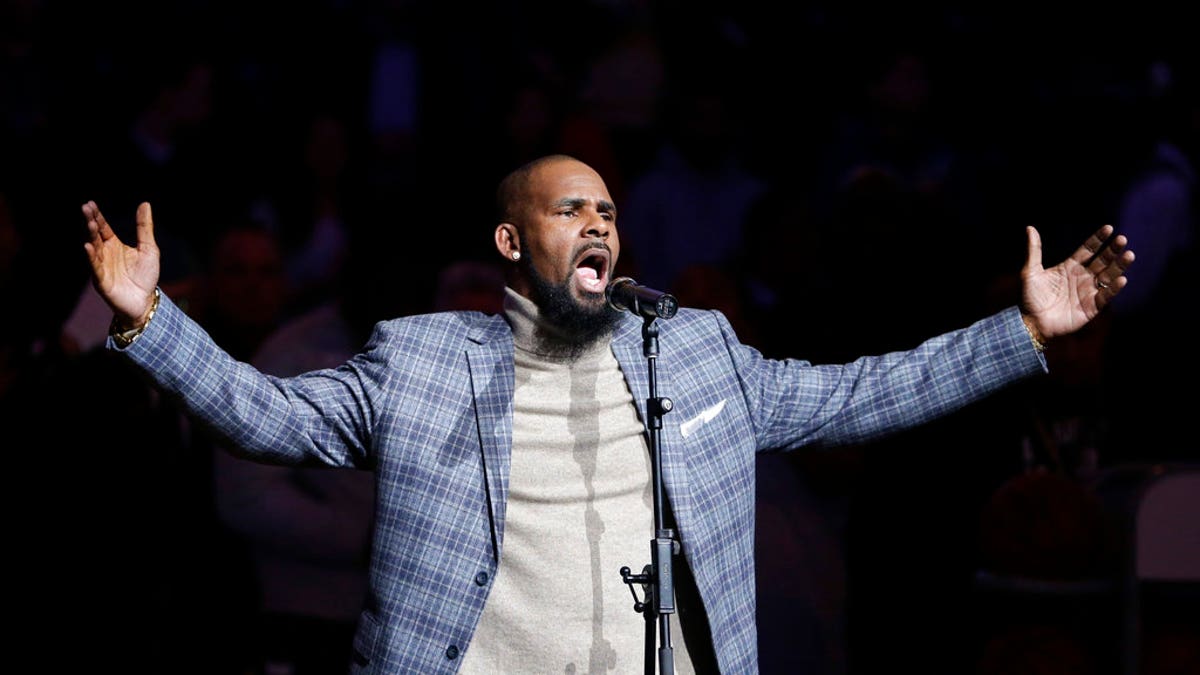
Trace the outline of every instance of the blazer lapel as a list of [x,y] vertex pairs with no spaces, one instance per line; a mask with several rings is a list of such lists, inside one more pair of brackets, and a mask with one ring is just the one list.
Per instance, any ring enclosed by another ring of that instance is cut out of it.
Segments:
[[[612,349],[615,356],[630,387],[639,416],[645,426],[648,420],[647,401],[649,395],[649,365],[644,353],[644,339],[642,335],[642,321],[636,317],[621,323],[614,334]],[[673,411],[663,414],[660,438],[660,451],[662,463],[662,476],[672,512],[677,521],[685,519],[690,508],[690,497],[688,490],[687,462],[677,430],[679,420],[672,420]],[[676,393],[673,386],[674,379],[670,365],[671,359],[663,357],[664,353],[680,353],[679,349],[673,349],[667,340],[660,340],[659,356],[655,360],[657,392],[660,397],[673,398]],[[660,337],[663,326],[659,325]]]
[[473,331],[470,337],[476,344],[468,348],[466,356],[470,375],[481,451],[481,460],[488,498],[494,553],[498,560],[502,547],[505,516],[511,466],[511,445],[513,425],[514,356],[511,332],[502,317],[494,316]]

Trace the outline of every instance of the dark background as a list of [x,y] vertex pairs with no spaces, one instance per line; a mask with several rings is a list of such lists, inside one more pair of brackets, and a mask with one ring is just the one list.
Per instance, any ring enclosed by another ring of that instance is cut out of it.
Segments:
[[[671,175],[686,187],[661,202],[690,199],[689,173],[728,165],[763,188],[764,200],[738,212],[739,244],[721,253],[716,277],[670,288],[687,304],[725,309],[747,340],[770,355],[831,362],[908,346],[1014,303],[1027,223],[1040,228],[1047,265],[1060,261],[1102,223],[1119,223],[1121,202],[1181,113],[1195,111],[1197,44],[1183,9],[1164,11],[1148,5],[1060,10],[1039,2],[976,7],[754,2],[337,2],[68,2],[8,1],[0,15],[0,194],[3,198],[6,449],[24,455],[13,467],[17,481],[36,481],[15,545],[55,580],[31,592],[40,611],[82,614],[55,632],[96,631],[107,611],[141,592],[131,560],[174,541],[170,522],[137,523],[174,484],[161,485],[153,447],[131,456],[121,441],[153,423],[127,406],[118,418],[86,409],[124,394],[99,385],[116,365],[96,365],[60,334],[87,281],[79,204],[94,198],[127,241],[138,202],[153,202],[167,283],[197,279],[216,235],[266,212],[287,253],[296,252],[310,232],[304,141],[312,119],[334,119],[347,138],[336,198],[351,241],[352,265],[370,266],[376,292],[404,312],[431,308],[436,274],[456,260],[493,262],[491,192],[503,173],[546,151],[570,151],[602,171],[621,210],[642,179],[660,169],[660,149],[675,146],[694,166]],[[998,611],[973,583],[976,570],[993,566],[1058,580],[1106,574],[1111,535],[1090,505],[1098,476],[1120,467],[1194,462],[1194,284],[1179,272],[1190,247],[1166,242],[1162,277],[1149,299],[1111,310],[1080,336],[1051,347],[1052,376],[878,445],[771,459],[761,484],[760,623],[764,672],[1111,672],[1115,605],[1080,602],[1046,634],[995,632]],[[133,124],[169,91],[174,98],[171,160],[157,166],[140,159],[128,140]],[[372,68],[389,45],[413,57],[415,78],[373,88]],[[412,104],[413,117],[390,126],[374,122],[372,95],[383,91]],[[704,96],[725,113],[719,135],[687,139],[679,132],[702,116]],[[652,273],[654,253],[629,246],[620,271]],[[311,308],[331,287],[293,296],[285,316]],[[167,600],[155,606],[167,623],[200,610]],[[1049,615],[1017,603],[1012,625],[1027,627]],[[75,515],[116,501],[126,504],[115,518]],[[88,591],[118,571],[128,590]],[[761,303],[753,291],[766,276],[778,302]],[[655,213],[634,207],[618,222],[653,222]],[[1194,128],[1180,145],[1196,163]],[[1027,478],[1038,469],[1064,481],[1051,484]],[[179,87],[200,72],[208,86]],[[188,581],[166,573],[168,589]],[[144,658],[172,658],[168,648]]]

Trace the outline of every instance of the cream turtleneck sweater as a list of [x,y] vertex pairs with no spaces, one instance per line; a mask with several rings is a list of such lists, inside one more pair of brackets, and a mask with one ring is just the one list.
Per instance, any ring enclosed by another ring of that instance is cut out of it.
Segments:
[[[629,390],[606,338],[572,360],[537,352],[539,319],[535,304],[510,290],[506,290],[505,315],[513,329],[515,348],[515,386],[511,473],[500,567],[477,629],[465,654],[460,673],[494,675],[506,673],[641,673],[644,669],[646,619],[632,609],[633,599],[618,570],[625,565],[638,573],[650,560],[650,543],[654,536],[650,461],[647,442]],[[681,630],[672,630],[676,673],[693,673]]]

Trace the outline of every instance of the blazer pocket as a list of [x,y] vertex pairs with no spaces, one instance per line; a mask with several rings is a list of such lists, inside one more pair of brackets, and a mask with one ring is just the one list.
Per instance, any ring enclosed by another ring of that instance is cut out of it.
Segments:
[[680,424],[680,433],[683,438],[687,438],[695,433],[705,424],[716,418],[719,413],[723,410],[726,404],[726,400],[722,399],[715,404],[706,408],[696,415]]

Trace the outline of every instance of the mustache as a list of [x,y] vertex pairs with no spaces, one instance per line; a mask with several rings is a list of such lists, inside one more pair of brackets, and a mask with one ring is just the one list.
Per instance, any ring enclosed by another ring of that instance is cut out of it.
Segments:
[[582,245],[573,251],[573,258],[577,258],[585,252],[596,249],[603,250],[611,255],[611,249],[606,242],[600,241],[593,241]]

